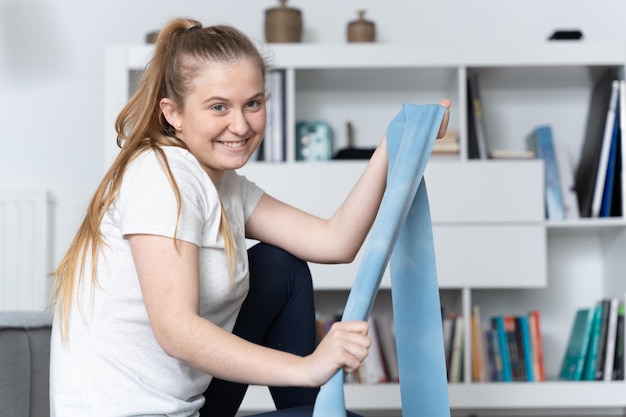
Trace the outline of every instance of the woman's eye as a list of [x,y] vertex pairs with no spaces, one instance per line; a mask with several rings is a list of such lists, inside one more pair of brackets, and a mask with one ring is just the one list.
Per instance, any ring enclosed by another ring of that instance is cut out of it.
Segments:
[[222,111],[226,110],[226,107],[222,104],[217,104],[211,107],[211,108],[216,111],[222,112]]
[[260,106],[261,106],[261,102],[257,100],[254,100],[247,103],[247,105],[248,108],[256,108]]

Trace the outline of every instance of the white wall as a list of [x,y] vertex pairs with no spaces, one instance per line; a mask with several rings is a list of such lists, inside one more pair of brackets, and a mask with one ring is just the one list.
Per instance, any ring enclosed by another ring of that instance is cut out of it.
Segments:
[[[192,1],[133,0],[0,0],[0,186],[46,187],[57,199],[55,218],[55,264],[62,255],[82,217],[84,209],[102,174],[103,51],[106,44],[141,43],[146,33],[157,28],[169,18],[180,15],[195,17],[206,24],[227,23],[237,26],[253,37],[263,39],[263,11],[279,2],[271,0]],[[626,40],[626,3],[622,0],[528,0],[521,2],[498,0],[455,0],[441,1],[395,0],[380,1],[370,0],[292,0],[289,4],[303,11],[306,42],[331,43],[345,42],[346,23],[356,18],[357,9],[367,9],[367,17],[375,21],[380,42],[403,43],[418,40],[435,41],[444,45],[462,40],[481,42],[535,41],[546,39],[554,28],[581,28],[588,40]]]

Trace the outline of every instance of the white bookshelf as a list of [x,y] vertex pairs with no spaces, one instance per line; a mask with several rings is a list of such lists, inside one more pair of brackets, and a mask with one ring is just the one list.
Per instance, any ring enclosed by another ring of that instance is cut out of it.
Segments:
[[[489,148],[523,149],[527,135],[539,124],[551,124],[557,142],[565,143],[575,166],[580,156],[592,84],[599,69],[610,67],[625,68],[626,45],[622,43],[550,42],[530,44],[437,45],[432,43],[411,45],[359,44],[276,44],[269,47],[276,67],[286,70],[287,161],[283,163],[250,163],[241,171],[272,194],[318,215],[329,215],[363,171],[364,161],[337,161],[306,163],[295,161],[295,122],[299,120],[325,120],[333,127],[335,150],[346,146],[345,123],[349,119],[355,127],[356,143],[365,147],[375,146],[402,102],[429,103],[448,97],[453,101],[450,127],[458,129],[462,150],[457,158],[432,159],[426,174],[432,212],[440,286],[447,299],[468,318],[472,304],[479,304],[484,319],[497,314],[523,314],[532,308],[540,310],[548,383],[471,383],[466,375],[471,375],[469,342],[465,350],[465,381],[448,385],[453,412],[472,411],[569,410],[594,409],[598,415],[626,409],[626,382],[561,382],[556,380],[575,309],[592,305],[603,296],[623,296],[626,292],[626,281],[621,277],[626,269],[626,221],[622,219],[583,219],[547,222],[543,217],[543,167],[539,161],[468,161],[466,150],[467,129],[465,80],[468,68],[479,72]],[[141,70],[149,59],[152,47],[144,45],[112,46],[106,50],[104,136],[104,164],[109,165],[115,152],[113,122],[128,96],[129,70]],[[347,406],[368,415],[401,415],[398,384],[346,386]],[[354,264],[333,266],[311,265],[317,294],[325,308],[341,308],[333,303],[349,290],[359,259]],[[242,415],[272,407],[264,387],[251,387],[242,407]],[[389,280],[384,278],[380,298],[388,301]]]

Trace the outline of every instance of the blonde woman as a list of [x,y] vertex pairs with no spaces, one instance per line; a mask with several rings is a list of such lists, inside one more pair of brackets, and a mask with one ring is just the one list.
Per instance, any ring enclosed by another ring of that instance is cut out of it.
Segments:
[[[154,54],[137,91],[120,113],[116,125],[121,151],[96,191],[77,234],[55,272],[55,312],[51,359],[51,414],[58,417],[113,416],[199,416],[206,400],[204,415],[234,416],[248,383],[272,386],[278,408],[311,404],[317,390],[340,368],[355,371],[367,354],[370,343],[365,322],[336,323],[316,348],[310,274],[304,261],[338,263],[351,261],[361,246],[375,216],[385,187],[387,160],[384,137],[354,189],[330,219],[317,218],[273,198],[234,171],[244,165],[262,141],[266,118],[265,61],[253,44],[243,33],[229,26],[202,27],[198,21],[176,18],[164,27],[156,43]],[[247,253],[245,237],[265,242]]]

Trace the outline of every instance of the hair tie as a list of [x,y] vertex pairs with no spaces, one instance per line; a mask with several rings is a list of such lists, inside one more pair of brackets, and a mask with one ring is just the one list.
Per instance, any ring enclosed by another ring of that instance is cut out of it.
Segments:
[[201,29],[201,27],[197,25],[193,26],[187,29],[187,33],[189,33],[195,31],[199,29]]

